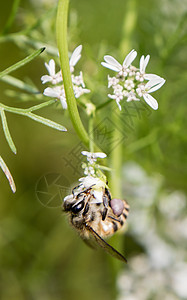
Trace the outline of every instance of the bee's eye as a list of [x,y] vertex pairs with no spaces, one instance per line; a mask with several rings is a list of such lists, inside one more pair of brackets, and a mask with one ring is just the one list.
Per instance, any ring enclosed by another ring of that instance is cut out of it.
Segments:
[[71,209],[72,213],[76,214],[82,210],[84,206],[84,201],[79,202],[76,206],[75,204]]

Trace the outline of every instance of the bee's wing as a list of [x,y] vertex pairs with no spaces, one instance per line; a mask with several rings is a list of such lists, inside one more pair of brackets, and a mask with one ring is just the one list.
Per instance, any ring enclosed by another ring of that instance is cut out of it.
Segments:
[[89,247],[95,250],[96,250],[97,247],[96,246],[95,239],[93,240],[89,238],[90,239],[86,238],[82,237],[84,236],[80,236],[84,243]]
[[127,263],[127,262],[126,258],[110,245],[103,239],[100,236],[91,226],[87,225],[87,228],[94,238],[97,244],[104,249],[107,253],[120,260],[126,263]]

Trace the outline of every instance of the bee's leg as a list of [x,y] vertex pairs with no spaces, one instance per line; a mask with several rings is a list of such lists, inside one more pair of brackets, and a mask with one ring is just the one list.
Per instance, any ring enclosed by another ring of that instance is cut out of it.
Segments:
[[73,188],[72,191],[73,196],[75,196],[74,193],[74,191],[80,187],[81,185],[80,183],[79,185]]
[[106,217],[108,209],[105,207],[104,207],[103,211],[101,213],[102,217],[102,221],[104,221]]
[[82,215],[85,216],[89,209],[89,206],[88,201],[86,204],[83,212]]
[[110,203],[111,200],[111,195],[108,189],[105,187],[105,193],[107,196],[109,200]]
[[94,184],[92,185],[86,189],[81,191],[81,192],[77,194],[77,199],[81,194],[86,193],[90,191],[91,191],[92,187],[96,184]]

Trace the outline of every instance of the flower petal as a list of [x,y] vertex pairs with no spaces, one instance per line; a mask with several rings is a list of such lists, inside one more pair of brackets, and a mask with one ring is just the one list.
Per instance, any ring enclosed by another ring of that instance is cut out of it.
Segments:
[[90,152],[86,151],[82,151],[81,154],[86,156],[90,156]]
[[49,74],[49,75],[54,76],[55,74],[55,62],[52,58],[49,62],[49,64],[45,63],[45,66]]
[[69,62],[70,64],[70,66],[75,66],[78,61],[81,57],[82,45],[80,45],[76,48],[75,49],[72,54]]
[[149,94],[143,94],[143,97],[145,101],[149,106],[155,110],[159,109],[158,108],[158,103],[156,99],[154,98]]
[[140,59],[140,72],[143,73],[143,72],[142,69],[143,71],[144,59],[144,55],[142,55]]
[[107,155],[105,153],[101,152],[97,152],[93,153],[95,157],[101,158],[105,158]]
[[144,55],[142,55],[140,61],[140,71],[141,73],[145,73],[145,70],[149,61],[150,57],[150,55],[147,55],[144,59]]
[[64,97],[60,97],[60,101],[63,109],[67,109],[67,103],[65,98]]
[[157,90],[165,83],[165,79],[162,78],[158,76],[156,76],[155,79],[153,79],[146,83],[145,88],[146,91],[147,89],[149,93],[153,92]]
[[161,77],[155,74],[145,74],[144,77],[146,80],[155,80],[161,78]]
[[165,82],[165,81],[163,78],[162,81],[159,81],[161,82],[151,88],[150,89],[148,92],[151,93],[157,90],[162,87],[162,86]]
[[44,84],[48,82],[52,81],[52,77],[48,75],[43,75],[41,78],[42,84]]
[[83,177],[78,180],[83,184],[85,188],[89,188],[90,187],[98,184],[98,182],[100,182],[99,178],[97,178],[90,176],[85,176],[87,177]]
[[127,67],[131,65],[130,64],[133,62],[137,55],[137,52],[133,49],[126,57],[124,60],[123,65],[123,67]]
[[45,89],[43,93],[45,96],[52,97],[57,97],[58,98],[60,96],[59,93],[52,88],[49,87]]
[[[115,68],[116,71],[120,71],[122,68],[121,64],[114,58],[112,56],[108,55],[104,56],[104,59],[106,63],[102,63],[101,63],[102,65],[105,64],[104,66],[105,66],[107,62],[107,64]],[[115,69],[110,68],[113,70]]]
[[120,109],[122,109],[120,104],[120,100],[117,100],[116,98],[116,104],[117,104],[120,111],[122,110]]
[[101,65],[105,67],[114,71],[119,72],[120,71],[119,68],[116,67],[104,62],[101,62]]

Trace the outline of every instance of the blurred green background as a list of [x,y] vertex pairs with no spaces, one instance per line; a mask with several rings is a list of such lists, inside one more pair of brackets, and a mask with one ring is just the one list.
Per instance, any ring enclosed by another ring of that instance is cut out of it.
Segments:
[[[93,251],[85,246],[69,225],[66,218],[61,211],[61,199],[69,193],[81,175],[79,153],[83,149],[72,127],[67,112],[62,110],[60,105],[53,105],[38,112],[38,113],[65,126],[69,132],[59,132],[24,117],[7,113],[9,128],[18,151],[16,156],[10,151],[1,127],[0,134],[0,154],[8,165],[16,182],[17,192],[13,194],[2,171],[0,173],[0,294],[1,300],[43,299],[47,300],[72,299],[136,299],[187,299],[187,293],[185,289],[184,279],[187,274],[186,254],[187,222],[186,216],[187,148],[186,127],[187,123],[186,94],[186,8],[184,0],[120,0],[116,1],[104,0],[100,1],[72,0],[70,4],[69,27],[69,48],[71,52],[79,44],[83,45],[82,58],[77,66],[77,70],[83,70],[86,86],[93,91],[88,97],[96,104],[102,103],[107,100],[107,71],[100,64],[105,54],[113,55],[121,62],[130,50],[134,48],[138,53],[137,65],[141,55],[152,55],[146,72],[158,74],[167,80],[163,88],[154,94],[159,104],[159,109],[155,112],[142,103],[139,108],[130,104],[125,112],[121,130],[124,134],[123,145],[123,192],[131,207],[128,232],[118,237],[129,261],[129,266],[121,266],[116,274],[114,262],[105,253]],[[46,51],[29,64],[11,74],[15,77],[33,85],[42,93],[44,89],[40,81],[41,76],[47,73],[43,62],[55,57],[58,62],[55,35],[55,21],[57,1],[38,0],[16,1],[7,0],[1,3],[0,16],[0,71],[15,63],[42,46],[46,46]],[[24,92],[1,81],[0,86],[1,102],[7,105],[19,107],[29,107],[40,102],[34,95],[25,96]],[[110,115],[111,105],[100,112],[95,124],[96,128]],[[13,3],[17,9],[13,23],[9,18]],[[182,275],[175,278],[169,278],[172,271]],[[81,109],[80,112],[86,127],[87,119]],[[153,287],[149,283],[150,278],[159,283]],[[107,149],[103,142],[98,140],[103,151]],[[161,249],[155,257],[154,249]],[[115,288],[115,276],[116,278],[117,294]],[[146,270],[146,275],[139,271]],[[168,262],[167,257],[172,257]]]

